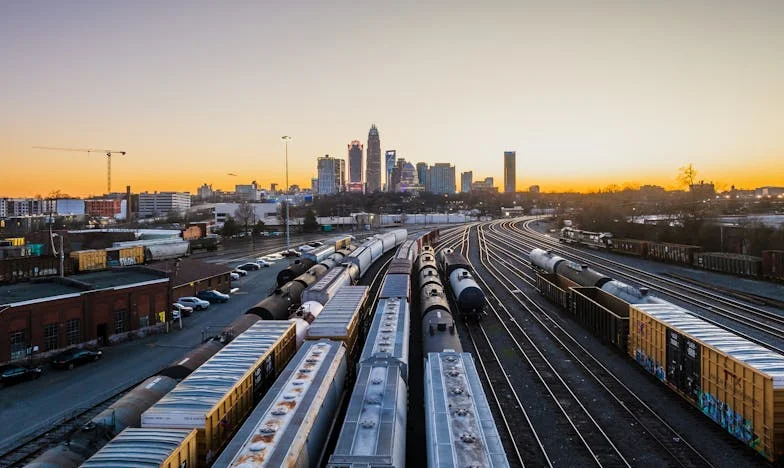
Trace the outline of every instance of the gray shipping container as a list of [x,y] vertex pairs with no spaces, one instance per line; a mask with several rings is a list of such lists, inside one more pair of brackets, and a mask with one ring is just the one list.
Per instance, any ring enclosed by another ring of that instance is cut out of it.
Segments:
[[348,270],[343,267],[337,267],[332,269],[318,281],[303,292],[301,298],[301,302],[315,301],[325,305],[335,294],[341,287],[351,284],[351,278]]
[[[320,466],[331,425],[336,417],[346,380],[347,366],[345,351],[340,342],[325,340],[305,343],[282,373],[263,399],[224,450],[213,466],[224,467],[244,466],[264,463],[268,466],[310,467],[314,468]],[[263,443],[266,450],[258,450],[258,443]],[[263,441],[254,441],[260,434]]]
[[328,468],[369,467],[404,467],[406,451],[407,387],[402,377],[400,365],[393,361],[378,360],[361,364],[357,379],[335,449],[329,460]]

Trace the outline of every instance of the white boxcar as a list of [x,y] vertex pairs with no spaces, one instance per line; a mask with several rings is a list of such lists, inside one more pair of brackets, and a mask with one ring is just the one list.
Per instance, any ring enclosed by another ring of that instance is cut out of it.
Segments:
[[[472,358],[470,353],[441,352],[428,354],[425,366],[425,408],[428,467],[457,467],[472,466],[495,467],[509,467],[508,461]],[[465,439],[466,433],[480,440]]]
[[363,275],[374,261],[371,249],[364,245],[351,252],[343,261],[346,263],[350,263],[355,265],[359,268],[360,276]]
[[301,257],[309,259],[317,263],[321,262],[335,253],[335,244],[330,245],[328,244],[313,249],[304,253]]
[[376,308],[374,317],[359,362],[367,362],[375,358],[387,358],[395,360],[401,364],[404,380],[408,383],[409,345],[410,323],[410,307],[408,302],[400,298],[380,299]]
[[340,342],[324,340],[305,343],[279,377],[213,465],[217,467],[294,467],[301,468],[322,466],[321,460],[330,430],[338,411],[347,373],[345,350]]
[[336,267],[327,272],[322,278],[303,292],[301,299],[302,302],[315,301],[325,305],[341,287],[351,284],[351,279],[349,271],[343,267]]
[[377,360],[361,365],[335,449],[329,460],[328,468],[363,467],[404,467],[406,451],[407,388],[402,376],[400,365],[394,361]]

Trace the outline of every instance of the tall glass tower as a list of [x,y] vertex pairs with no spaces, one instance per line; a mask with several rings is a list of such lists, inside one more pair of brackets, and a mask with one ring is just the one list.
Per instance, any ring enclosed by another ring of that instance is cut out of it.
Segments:
[[368,137],[367,149],[366,180],[368,192],[381,191],[381,154],[379,133],[374,123],[370,129]]

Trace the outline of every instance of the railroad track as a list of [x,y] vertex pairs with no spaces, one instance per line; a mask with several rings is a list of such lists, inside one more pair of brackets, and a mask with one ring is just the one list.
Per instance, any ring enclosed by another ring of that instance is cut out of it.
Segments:
[[[677,279],[672,279],[665,276],[654,274],[642,269],[632,267],[616,261],[571,247],[572,250],[586,258],[590,258],[595,261],[600,261],[611,266],[625,269],[632,272],[636,275],[643,275],[670,287],[680,289],[689,294],[698,296],[748,313],[758,319],[769,320],[779,327],[779,333],[784,333],[784,319],[781,315],[770,312],[738,299],[734,299],[699,286],[686,283]],[[524,229],[520,230],[515,223],[509,223],[509,226],[513,231],[531,238],[535,238],[548,241],[551,245],[556,244],[560,246],[565,245],[534,230],[529,225],[532,221],[523,222]],[[676,291],[667,290],[671,293]]]
[[[572,248],[566,248],[561,244],[551,239],[531,239],[531,235],[518,229],[513,231],[514,236],[510,236],[500,228],[510,229],[516,222],[491,223],[489,239],[495,248],[506,253],[510,258],[518,261],[524,265],[528,264],[527,253],[534,247],[542,247],[542,242],[547,243],[545,247],[557,253],[579,260],[584,263],[595,263],[603,270],[611,272],[619,279],[630,281],[659,291],[679,301],[699,307],[704,311],[699,316],[703,319],[767,348],[780,353],[784,353],[778,342],[784,334],[784,318],[764,310],[745,305],[746,310],[757,310],[759,315],[751,318],[740,312],[730,310],[702,299],[692,297],[688,291],[697,288],[682,286],[687,292],[680,292],[659,283],[660,277],[635,268]],[[706,315],[707,312],[742,325],[747,328],[771,337],[767,340],[758,337]],[[727,300],[707,291],[701,291],[703,297],[717,297],[722,303],[739,301]],[[663,282],[677,283],[671,279]],[[531,285],[534,277],[529,276],[530,280]],[[767,319],[769,323],[760,321]]]
[[[639,434],[652,442],[669,465],[686,467],[711,466],[711,463],[650,407],[622,382],[598,359],[557,323],[556,318],[537,305],[534,301],[523,292],[519,284],[513,278],[525,281],[518,268],[503,260],[486,241],[483,228],[479,226],[477,235],[479,240],[481,265],[500,287],[492,289],[489,283],[485,283],[486,288],[499,303],[504,305],[494,310],[501,309],[505,312],[504,317],[512,325],[508,328],[511,333],[528,338],[527,334],[519,323],[529,317],[534,321],[526,320],[528,330],[532,329],[532,323],[538,324],[538,328],[545,332],[547,337],[559,346],[567,356],[568,360],[577,365],[587,378],[592,380],[604,393],[619,414],[635,423],[628,426],[641,428],[646,434]],[[516,304],[526,311],[526,318],[510,313],[507,305]],[[497,293],[505,292],[509,300],[501,303]],[[528,301],[521,300],[519,296]]]
[[[483,377],[485,393],[491,403],[496,409],[495,420],[500,422],[502,426],[497,423],[499,434],[503,434],[503,443],[511,466],[525,467],[525,460],[538,460],[537,466],[553,466],[542,446],[541,441],[509,377],[510,373],[505,369],[486,334],[482,332],[482,337],[475,338],[473,333],[468,332],[468,336],[473,348],[472,353]],[[469,243],[468,230],[467,226],[459,233],[446,240],[442,239],[441,244],[436,250],[437,252],[445,248],[464,250]],[[511,416],[510,408],[519,409],[526,424],[514,424],[507,415]],[[450,307],[455,308],[454,304],[450,297]]]
[[111,390],[86,406],[43,422],[26,435],[22,436],[12,445],[4,449],[0,457],[0,467],[18,467],[22,466],[52,446],[66,439],[69,435],[83,427],[94,417],[139,384],[152,376],[147,376],[131,384],[125,384],[121,387]]

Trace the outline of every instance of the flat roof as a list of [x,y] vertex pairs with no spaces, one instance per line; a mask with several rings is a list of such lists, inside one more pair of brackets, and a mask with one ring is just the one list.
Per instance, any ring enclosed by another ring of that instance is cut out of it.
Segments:
[[169,260],[157,262],[146,265],[148,268],[164,272],[175,272],[172,279],[173,287],[176,288],[197,281],[218,276],[229,274],[233,269],[224,265],[214,264],[192,259],[184,259],[180,259],[178,266],[176,260]]
[[136,268],[127,269],[115,269],[68,276],[65,282],[61,282],[56,278],[44,281],[21,282],[10,284],[0,285],[0,305],[8,305],[30,301],[39,300],[72,294],[77,295],[89,291],[131,286],[151,281],[168,281],[154,272]]

